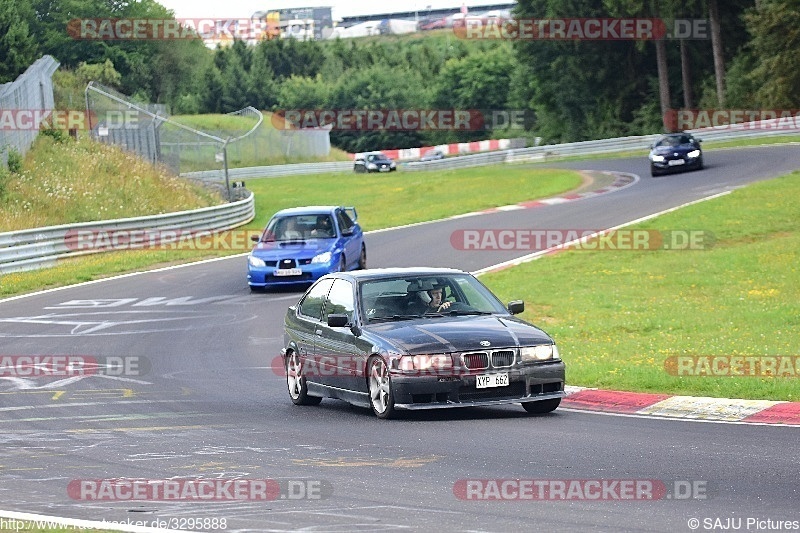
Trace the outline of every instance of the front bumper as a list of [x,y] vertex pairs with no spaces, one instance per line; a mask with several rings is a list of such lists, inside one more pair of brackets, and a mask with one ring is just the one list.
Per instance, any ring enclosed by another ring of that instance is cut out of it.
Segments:
[[655,162],[650,160],[652,168],[661,171],[679,171],[683,169],[693,169],[699,167],[702,159],[702,156],[695,158],[689,158],[688,156],[678,157],[672,157],[660,162]]
[[324,275],[336,270],[331,263],[323,263],[303,265],[297,267],[302,273],[298,275],[288,276],[275,276],[276,267],[254,267],[248,263],[247,281],[250,287],[261,288],[269,286],[278,286],[302,284],[309,284],[314,282]]
[[[561,360],[551,362],[522,365],[462,376],[408,376],[400,374],[392,374],[392,384],[396,409],[416,410],[476,406],[486,406],[547,400],[564,397],[565,365]],[[476,376],[485,373],[493,374],[501,372],[509,374],[509,385],[502,387],[485,388],[481,389],[476,388]]]

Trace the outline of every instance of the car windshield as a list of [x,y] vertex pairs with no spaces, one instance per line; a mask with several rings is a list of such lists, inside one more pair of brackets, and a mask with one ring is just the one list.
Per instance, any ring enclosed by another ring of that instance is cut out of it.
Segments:
[[685,135],[681,136],[676,136],[666,137],[660,140],[656,145],[658,147],[671,147],[678,146],[684,144],[691,144],[692,138],[688,136]]
[[335,232],[332,219],[329,214],[304,214],[300,215],[295,215],[276,217],[270,221],[262,237],[261,241],[271,241],[288,242],[319,238],[330,238],[335,236]]
[[[370,322],[403,320],[423,317],[433,319],[439,317],[456,315],[507,314],[505,307],[490,291],[470,274],[449,274],[432,276],[403,276],[363,281],[360,286],[362,315]],[[441,303],[447,302],[447,306],[433,305],[439,297]],[[436,295],[437,290],[442,296]]]

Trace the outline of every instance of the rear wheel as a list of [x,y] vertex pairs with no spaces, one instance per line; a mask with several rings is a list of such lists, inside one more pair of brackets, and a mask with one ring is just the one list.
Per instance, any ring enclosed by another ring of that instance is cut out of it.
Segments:
[[322,397],[310,396],[308,394],[306,379],[302,374],[302,366],[299,357],[296,353],[292,352],[286,359],[286,367],[288,391],[292,402],[296,405],[317,405],[322,401]]
[[366,248],[364,244],[362,242],[361,252],[359,260],[358,268],[362,270],[367,268],[367,261]]
[[389,374],[388,368],[382,358],[378,357],[372,357],[368,363],[368,384],[370,403],[373,412],[378,418],[385,419],[391,418],[395,415],[394,402],[391,383],[391,378]]
[[560,404],[562,398],[557,398],[555,399],[531,402],[522,403],[523,408],[529,413],[536,414],[545,414],[554,411]]

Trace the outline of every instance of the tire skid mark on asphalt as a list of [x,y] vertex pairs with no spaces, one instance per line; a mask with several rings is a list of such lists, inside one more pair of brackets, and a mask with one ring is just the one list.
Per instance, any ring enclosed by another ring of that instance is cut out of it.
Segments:
[[339,457],[329,459],[321,458],[297,459],[291,459],[292,463],[299,466],[347,467],[364,467],[381,466],[391,468],[417,468],[437,461],[444,458],[444,456],[433,455],[425,457],[400,457],[389,460],[380,458],[375,459]]

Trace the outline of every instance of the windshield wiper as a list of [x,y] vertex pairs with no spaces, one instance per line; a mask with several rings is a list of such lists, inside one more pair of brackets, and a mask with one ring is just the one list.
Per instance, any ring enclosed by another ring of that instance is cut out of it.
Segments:
[[389,321],[394,320],[409,320],[418,318],[422,318],[423,315],[415,314],[405,314],[403,315],[397,314],[389,316],[384,316],[369,318],[369,322]]

